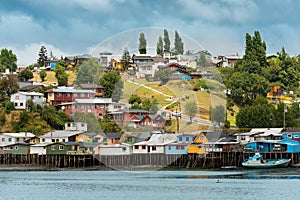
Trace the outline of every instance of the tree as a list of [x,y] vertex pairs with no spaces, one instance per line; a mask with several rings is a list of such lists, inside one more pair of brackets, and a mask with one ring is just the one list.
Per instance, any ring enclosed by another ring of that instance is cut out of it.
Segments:
[[18,74],[18,76],[19,80],[22,81],[27,81],[33,78],[33,74],[31,70],[27,69],[23,70]]
[[104,133],[118,133],[122,132],[122,130],[119,126],[116,121],[110,120],[109,119],[105,117],[105,118],[99,121],[99,122],[101,129]]
[[77,120],[75,121],[86,122],[87,124],[87,128],[88,130],[86,131],[91,132],[100,132],[101,130],[99,123],[95,115],[93,114],[95,113],[88,113],[86,114],[82,112],[75,112],[73,118]]
[[144,33],[143,32],[140,34],[139,43],[139,53],[142,54],[146,54],[147,50],[147,44]]
[[220,126],[220,124],[225,122],[226,118],[226,107],[222,105],[219,105],[215,107],[211,110],[211,120],[215,122]]
[[170,52],[170,41],[168,32],[165,28],[164,31],[164,39],[163,37],[164,43],[164,51]]
[[99,81],[99,84],[105,88],[104,97],[111,98],[114,102],[118,102],[120,99],[122,95],[123,91],[123,82],[121,76],[116,72],[105,72],[101,77]]
[[175,52],[178,56],[178,54],[182,55],[184,52],[184,45],[182,41],[182,39],[179,35],[177,31],[175,29],[175,39],[174,44],[175,48]]
[[66,86],[68,83],[68,76],[65,71],[65,67],[59,63],[56,63],[54,73],[55,71],[55,76],[58,82],[58,86]]
[[5,48],[1,50],[0,57],[0,68],[1,72],[4,72],[7,67],[10,71],[10,73],[11,73],[17,69],[17,63],[16,65],[17,60],[17,56],[11,51],[13,50],[9,50]]
[[142,103],[142,99],[137,95],[134,94],[133,96],[132,94],[128,101],[128,103],[132,105],[136,103],[138,104],[138,105]]
[[40,71],[39,75],[41,79],[42,82],[44,82],[47,75],[46,70],[44,70],[44,69]]
[[155,71],[155,78],[160,80],[160,85],[163,85],[167,83],[170,79],[170,71],[172,71],[168,68],[163,68],[165,69],[161,69],[157,71]]
[[46,105],[42,107],[40,108],[42,109],[37,109],[42,119],[46,121],[51,127],[58,130],[62,130],[64,128],[65,122],[69,121],[68,120],[68,118],[66,114],[62,111],[57,111],[56,108],[55,108],[51,106]]
[[266,67],[267,66],[266,53],[266,43],[262,40],[259,32],[255,30],[253,38],[249,33],[246,33],[246,41],[245,54],[243,57],[242,63],[240,65],[236,65],[236,70],[242,72],[254,73],[261,74],[262,68]]
[[250,74],[246,72],[235,72],[227,82],[226,86],[230,89],[230,95],[234,102],[241,106],[246,104],[250,105],[255,98],[260,95],[265,97],[269,91],[270,90],[269,86],[269,82],[263,77],[257,74]]
[[[274,114],[275,114],[275,106],[269,103],[265,97],[260,96],[258,97],[257,97],[253,103],[253,105],[247,105],[241,108],[238,113],[236,117],[236,125],[240,128],[263,128],[276,127],[276,120],[277,120]],[[282,114],[281,117],[282,119]]]
[[16,80],[17,79],[14,79],[12,75],[7,75],[9,76],[0,79],[0,101],[4,101],[8,98],[10,98],[11,94],[18,92],[19,88],[19,86]]
[[82,64],[79,68],[76,78],[75,82],[76,84],[93,83],[98,83],[100,77],[102,72],[102,68],[99,64],[96,59],[88,59],[87,61]]
[[44,67],[48,66],[49,60],[47,54],[47,50],[45,46],[41,46],[40,50],[38,55],[39,57],[37,61],[39,65],[39,67]]
[[130,55],[129,51],[127,47],[125,47],[124,51],[123,49],[122,60],[123,60],[127,62],[131,61],[130,60]]
[[156,53],[157,55],[161,55],[162,57],[163,53],[163,41],[161,36],[159,36],[159,37],[156,48]]
[[185,107],[185,111],[190,118],[190,122],[192,122],[192,118],[196,116],[194,115],[196,115],[198,111],[198,107],[196,102],[194,101],[188,101],[187,103],[186,101]]

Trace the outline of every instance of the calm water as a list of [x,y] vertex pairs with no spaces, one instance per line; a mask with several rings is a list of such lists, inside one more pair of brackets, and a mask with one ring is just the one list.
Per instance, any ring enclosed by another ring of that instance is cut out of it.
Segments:
[[[0,199],[6,200],[15,199],[47,199],[51,200],[62,199],[86,199],[90,200],[95,199],[125,200],[170,199],[190,200],[209,199],[226,199],[230,200],[251,199],[270,199],[274,200],[278,199],[299,199],[300,195],[300,170],[296,169],[282,169],[269,171],[262,170],[222,171],[150,171],[136,172],[114,171],[30,171],[0,171]],[[222,183],[215,183],[219,179]]]

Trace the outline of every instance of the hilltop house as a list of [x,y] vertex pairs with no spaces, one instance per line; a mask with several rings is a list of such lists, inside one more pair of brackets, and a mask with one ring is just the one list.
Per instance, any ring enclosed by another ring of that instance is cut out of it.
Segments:
[[44,101],[43,95],[42,93],[32,92],[17,92],[19,93],[12,94],[10,100],[14,105],[16,109],[27,109],[27,101],[31,99],[32,100],[34,104],[42,104]]
[[76,89],[87,90],[91,90],[95,92],[95,97],[103,97],[104,95],[104,89],[106,89],[102,86],[94,84],[78,84],[78,87],[77,85]]
[[167,62],[166,61],[163,57],[157,56],[153,56],[141,54],[141,55],[134,54],[132,57],[133,64],[135,64],[138,70],[137,70],[136,74],[137,78],[144,78],[147,76],[155,77],[154,76],[155,72],[158,70],[158,66],[163,65]]
[[74,116],[75,112],[78,112],[86,114],[88,113],[92,113],[97,117],[102,118],[106,115],[106,111],[109,104],[112,103],[112,99],[110,98],[94,98],[90,99],[76,99],[72,102],[58,104],[57,107],[65,112],[67,116],[72,117]]
[[91,90],[83,90],[75,89],[72,87],[59,87],[56,89],[51,89],[46,91],[47,96],[47,100],[46,101],[49,105],[54,106],[56,106],[60,104],[73,102],[76,99],[94,99],[95,97],[95,92]]

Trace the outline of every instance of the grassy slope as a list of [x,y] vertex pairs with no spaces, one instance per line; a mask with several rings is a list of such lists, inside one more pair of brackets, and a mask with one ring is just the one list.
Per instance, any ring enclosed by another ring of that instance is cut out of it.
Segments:
[[[47,79],[42,83],[48,84],[57,83],[57,79],[55,77],[55,72],[51,71],[47,71],[47,75],[45,79]],[[69,85],[73,84],[73,83],[76,78],[76,74],[74,72],[70,71],[66,71],[66,72],[68,75],[68,83]],[[33,72],[34,78],[30,80],[37,82],[41,82],[41,80],[39,74],[37,72]]]

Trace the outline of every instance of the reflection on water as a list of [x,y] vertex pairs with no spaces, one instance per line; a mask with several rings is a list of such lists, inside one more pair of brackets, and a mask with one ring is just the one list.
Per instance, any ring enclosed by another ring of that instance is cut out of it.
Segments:
[[[128,199],[132,200],[149,199],[198,199],[224,199],[237,200],[250,198],[253,199],[280,199],[297,199],[298,186],[300,185],[300,169],[277,169],[275,170],[250,170],[218,171],[128,171],[74,171],[70,170],[62,171],[0,171],[0,190],[1,194],[0,199],[95,199]],[[219,179],[221,183],[215,183]]]

